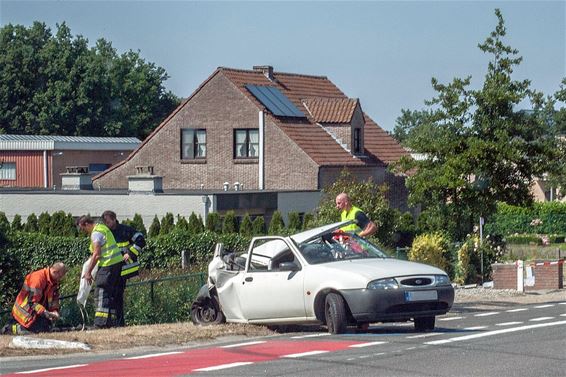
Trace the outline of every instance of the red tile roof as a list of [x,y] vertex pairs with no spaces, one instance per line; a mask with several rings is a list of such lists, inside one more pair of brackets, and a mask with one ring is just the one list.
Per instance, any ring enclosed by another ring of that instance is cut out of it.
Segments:
[[303,103],[309,112],[313,120],[318,123],[350,123],[352,119],[355,110],[358,103],[358,99],[342,98],[322,98],[310,98],[304,99]]
[[273,72],[273,81],[269,80],[261,71],[233,69],[220,67],[219,71],[231,81],[254,103],[269,114],[266,108],[245,88],[245,84],[260,85],[266,85],[276,87],[309,118],[305,120],[287,120],[269,115],[276,124],[300,147],[318,164],[322,166],[345,165],[352,166],[376,165],[389,164],[408,154],[404,149],[365,113],[364,143],[366,154],[371,158],[363,158],[355,157],[336,142],[334,138],[317,123],[331,122],[342,123],[349,123],[358,100],[349,98],[325,76],[314,76],[277,72]]

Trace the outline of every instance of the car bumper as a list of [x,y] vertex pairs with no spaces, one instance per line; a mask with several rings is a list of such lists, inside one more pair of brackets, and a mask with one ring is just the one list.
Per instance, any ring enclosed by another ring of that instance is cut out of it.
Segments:
[[437,299],[431,300],[420,300],[412,301],[405,292],[414,292],[418,290],[410,289],[378,290],[365,289],[351,290],[344,290],[340,292],[346,301],[354,319],[359,322],[373,322],[404,321],[414,318],[441,315],[447,313],[450,309],[454,300],[454,289],[450,286],[444,287],[436,287],[428,289],[419,289],[418,292],[431,291],[437,291]]

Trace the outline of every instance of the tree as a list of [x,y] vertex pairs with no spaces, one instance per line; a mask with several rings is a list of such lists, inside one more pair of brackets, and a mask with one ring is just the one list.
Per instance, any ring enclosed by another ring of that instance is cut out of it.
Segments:
[[38,219],[34,212],[27,217],[25,226],[24,227],[24,231],[29,233],[38,232],[39,230]]
[[0,211],[0,227],[1,227],[6,230],[4,234],[8,233],[11,227],[9,220],[8,221],[7,217],[3,211]]
[[522,58],[517,56],[518,51],[503,43],[506,32],[502,13],[496,8],[498,23],[495,29],[478,48],[491,56],[481,89],[469,90],[471,76],[464,79],[456,78],[446,86],[433,78],[431,83],[438,96],[424,103],[430,108],[418,113],[417,132],[412,132],[404,144],[425,158],[416,160],[403,158],[397,166],[404,172],[414,172],[406,181],[410,192],[409,201],[413,204],[421,204],[424,209],[423,214],[431,217],[432,230],[448,230],[454,239],[463,239],[480,216],[487,218],[494,213],[498,201],[519,205],[529,205],[532,201],[530,186],[534,179],[548,169],[548,160],[554,157],[556,152],[553,138],[549,137],[548,128],[538,116],[531,116],[528,112],[515,110],[517,106],[528,100],[536,111],[542,107],[541,95],[531,90],[529,80],[516,81],[512,79],[513,68],[520,64]]
[[38,218],[39,232],[45,235],[50,235],[51,233],[50,228],[51,220],[51,216],[46,212],[42,212]]
[[566,194],[566,78],[563,78],[559,89],[552,97],[548,98],[546,105],[542,110],[543,121],[547,122],[551,129],[551,135],[555,138],[557,149],[556,157],[549,161],[550,165],[548,170],[547,183],[552,188],[559,188],[560,192],[563,196]]
[[148,233],[148,237],[151,238],[153,238],[159,235],[161,230],[161,225],[157,215],[155,215],[151,225],[150,226]]
[[221,223],[220,218],[218,213],[214,212],[213,212],[209,214],[208,215],[206,219],[206,230],[214,232],[218,232],[221,228]]
[[188,231],[189,229],[189,225],[185,217],[178,214],[177,217],[177,221],[175,225],[175,230]]
[[29,28],[19,25],[8,24],[0,29],[0,107],[0,133],[93,136],[136,136],[143,139],[177,106],[179,100],[164,88],[164,83],[168,78],[165,70],[143,60],[138,52],[130,51],[119,55],[108,40],[99,39],[93,48],[89,48],[87,39],[81,36],[73,37],[70,28],[64,23],[58,26],[55,34],[43,23],[35,22]]
[[295,233],[301,229],[301,222],[300,215],[297,211],[293,211],[288,213],[288,228],[291,233]]

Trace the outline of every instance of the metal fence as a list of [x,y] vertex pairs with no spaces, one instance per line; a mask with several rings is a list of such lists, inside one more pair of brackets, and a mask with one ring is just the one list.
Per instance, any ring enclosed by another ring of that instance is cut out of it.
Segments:
[[[124,307],[126,324],[131,325],[178,322],[190,320],[190,307],[200,288],[206,281],[206,273],[199,272],[185,275],[163,277],[163,278],[134,282],[127,284],[125,292],[125,300]],[[62,318],[56,325],[65,328],[73,328],[81,326],[83,322],[82,316],[76,298],[76,294],[62,296],[60,313]],[[87,301],[86,307],[89,317],[86,321],[88,325],[92,325],[93,315],[95,310],[92,292]],[[3,324],[9,319],[11,309],[0,312],[0,317]]]

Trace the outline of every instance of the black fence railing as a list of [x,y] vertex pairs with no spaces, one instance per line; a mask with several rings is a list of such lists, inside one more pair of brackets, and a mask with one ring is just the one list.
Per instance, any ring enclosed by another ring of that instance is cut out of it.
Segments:
[[[200,288],[206,281],[206,273],[199,272],[185,275],[171,276],[155,279],[134,282],[127,284],[125,292],[125,300],[124,307],[126,324],[135,325],[186,321],[190,319],[190,307]],[[61,319],[57,322],[57,326],[66,328],[82,326],[83,320],[75,294],[60,296],[61,307],[60,311]],[[87,325],[91,325],[95,308],[94,303],[94,296],[92,291],[87,301],[86,310],[88,314]],[[5,323],[9,319],[11,308],[0,312],[1,323]]]

